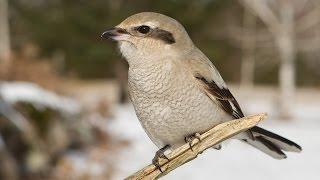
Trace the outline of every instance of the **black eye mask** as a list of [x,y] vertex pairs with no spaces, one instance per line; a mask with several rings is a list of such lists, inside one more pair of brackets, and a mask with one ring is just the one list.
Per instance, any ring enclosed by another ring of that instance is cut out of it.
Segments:
[[174,44],[176,42],[174,36],[173,38],[173,34],[171,32],[157,28],[156,28],[154,29],[153,29],[149,36],[150,37],[156,39],[162,40],[163,41],[167,44]]

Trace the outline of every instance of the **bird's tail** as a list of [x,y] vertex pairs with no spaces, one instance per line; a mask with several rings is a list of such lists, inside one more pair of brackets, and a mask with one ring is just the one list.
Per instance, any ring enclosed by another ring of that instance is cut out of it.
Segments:
[[295,152],[299,152],[303,149],[297,144],[287,139],[276,134],[266,130],[257,126],[254,127],[250,129],[250,130],[253,136],[253,138],[248,138],[244,139],[245,142],[265,153],[271,156],[276,159],[282,159],[286,158],[286,154],[282,151]]

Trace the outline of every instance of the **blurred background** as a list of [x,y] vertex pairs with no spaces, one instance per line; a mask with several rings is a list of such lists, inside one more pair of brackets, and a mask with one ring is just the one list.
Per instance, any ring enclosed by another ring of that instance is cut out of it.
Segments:
[[146,0],[94,0],[90,1],[54,0],[0,0],[0,179],[122,179],[151,162],[156,148],[147,137],[137,119],[127,94],[127,64],[118,51],[115,43],[103,41],[99,36],[103,31],[116,25],[130,15],[144,11],[152,11],[169,15],[182,23],[195,43],[213,62],[227,82],[246,114],[268,112],[269,119],[261,124],[265,127],[299,143],[304,149],[301,154],[289,154],[288,159],[281,161],[274,160],[248,146],[232,141],[223,146],[221,151],[209,150],[190,163],[179,168],[163,179],[264,179],[318,179],[320,175],[318,170],[320,158],[320,71],[320,0],[193,0],[189,1],[175,0],[150,1]]

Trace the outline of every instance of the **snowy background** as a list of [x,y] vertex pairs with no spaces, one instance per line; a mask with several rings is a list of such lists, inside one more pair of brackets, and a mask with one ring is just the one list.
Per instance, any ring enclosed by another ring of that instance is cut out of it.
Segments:
[[[245,144],[235,140],[224,143],[221,151],[213,150],[209,150],[199,156],[194,160],[180,167],[162,179],[214,179],[227,180],[236,178],[250,180],[258,179],[265,180],[281,180],[285,179],[298,180],[302,179],[315,180],[320,177],[319,167],[320,163],[320,129],[320,115],[317,119],[313,119],[314,115],[309,119],[296,119],[289,122],[270,120],[270,118],[262,123],[261,126],[278,133],[296,142],[302,146],[303,150],[301,154],[292,153],[288,153],[288,158],[284,160],[275,160]],[[116,107],[116,114],[109,128],[115,138],[130,140],[130,144],[117,155],[116,173],[112,179],[121,179],[136,171],[150,163],[157,149],[155,145],[150,141],[137,120],[134,110],[131,104]],[[320,112],[320,106],[306,108],[315,113]],[[267,110],[268,104],[264,104]]]

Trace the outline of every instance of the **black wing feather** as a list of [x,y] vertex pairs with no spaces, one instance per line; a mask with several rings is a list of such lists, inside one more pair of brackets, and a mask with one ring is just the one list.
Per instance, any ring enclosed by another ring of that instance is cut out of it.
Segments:
[[244,115],[240,107],[240,106],[230,91],[226,88],[221,88],[213,81],[210,82],[208,81],[203,77],[199,75],[197,75],[196,78],[205,84],[207,89],[210,93],[211,94],[216,97],[216,99],[219,103],[219,104],[224,110],[225,111],[232,116],[237,119],[244,117]]

